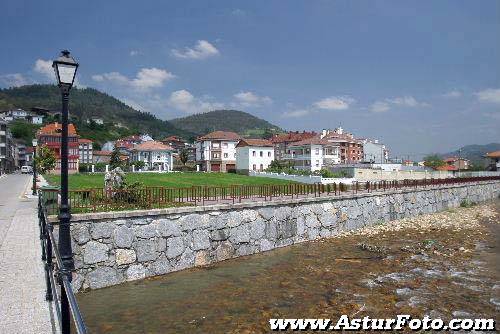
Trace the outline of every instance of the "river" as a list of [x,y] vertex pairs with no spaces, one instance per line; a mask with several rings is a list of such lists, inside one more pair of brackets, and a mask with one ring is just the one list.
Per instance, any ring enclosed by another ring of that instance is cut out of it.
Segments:
[[416,317],[428,315],[432,318],[475,317],[497,318],[500,310],[500,199],[486,204],[470,207],[453,209],[443,212],[385,224],[350,235],[300,244],[238,259],[234,259],[206,267],[192,269],[78,294],[78,299],[87,325],[92,333],[254,333],[269,332],[268,318],[338,318],[341,314],[387,318],[400,314],[409,314]]

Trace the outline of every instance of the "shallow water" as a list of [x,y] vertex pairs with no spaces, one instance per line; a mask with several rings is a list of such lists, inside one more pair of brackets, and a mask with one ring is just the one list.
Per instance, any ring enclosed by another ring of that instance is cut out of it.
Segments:
[[[342,314],[385,318],[404,313],[420,317],[427,315],[448,319],[453,316],[498,318],[500,311],[500,223],[485,220],[480,229],[455,231],[435,229],[427,233],[411,230],[385,233],[370,237],[358,236],[305,243],[243,258],[230,260],[204,268],[198,268],[79,294],[78,299],[87,325],[92,333],[240,333],[269,332],[268,318],[336,318]],[[495,204],[498,212],[500,207],[498,200]]]

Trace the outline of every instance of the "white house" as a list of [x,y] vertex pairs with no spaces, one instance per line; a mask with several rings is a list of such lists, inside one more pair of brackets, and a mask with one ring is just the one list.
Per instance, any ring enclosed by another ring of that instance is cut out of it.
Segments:
[[131,151],[131,161],[141,161],[145,163],[145,169],[155,171],[172,171],[173,167],[173,160],[172,156],[173,148],[156,141],[147,141],[140,144],[134,146]]
[[215,131],[198,138],[196,142],[196,162],[199,169],[209,172],[221,172],[234,171],[236,168],[236,146],[241,138],[237,133],[226,131]]
[[341,160],[339,146],[337,143],[332,143],[326,139],[319,136],[310,138],[291,144],[287,150],[287,152],[284,156],[284,160],[292,162],[294,169],[312,171],[318,171],[325,167],[341,163]]
[[243,139],[236,145],[236,169],[237,171],[246,173],[251,170],[256,171],[262,171],[268,168],[270,164],[274,159],[274,146],[271,141],[263,139]]

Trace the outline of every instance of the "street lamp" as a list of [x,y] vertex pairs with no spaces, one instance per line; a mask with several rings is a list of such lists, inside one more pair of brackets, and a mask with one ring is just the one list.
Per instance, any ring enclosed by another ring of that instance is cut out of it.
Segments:
[[36,159],[37,140],[35,137],[32,141],[33,151],[33,161],[32,166],[33,170],[33,180],[32,191],[32,195],[36,195],[37,193],[37,186],[36,184],[37,180]]
[[[77,69],[79,65],[70,55],[69,51],[63,50],[58,58],[54,60],[52,66],[54,70],[62,96],[62,122],[61,145],[61,162],[60,166],[61,180],[61,200],[59,210],[59,247],[62,263],[61,274],[67,277],[70,283],[72,280],[72,271],[74,268],[74,263],[72,255],[71,239],[70,232],[70,222],[71,216],[68,201],[68,115],[69,93],[73,85]],[[70,333],[70,313],[68,301],[65,289],[61,289],[61,312],[63,328],[62,333]]]

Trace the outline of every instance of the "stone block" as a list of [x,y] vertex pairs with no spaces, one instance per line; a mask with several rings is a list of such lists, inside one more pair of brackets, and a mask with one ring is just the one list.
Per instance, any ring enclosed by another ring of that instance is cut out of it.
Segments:
[[208,252],[204,250],[196,252],[194,261],[194,265],[197,266],[202,266],[210,264],[210,258]]
[[136,264],[129,266],[129,267],[126,271],[126,280],[129,281],[141,279],[145,278],[146,274],[146,270],[142,264]]
[[228,241],[224,241],[226,242],[223,242],[217,247],[215,252],[216,258],[217,261],[221,261],[232,258],[234,254],[234,248],[232,244]]
[[250,241],[250,233],[249,224],[245,224],[232,228],[230,231],[230,235],[229,239],[234,243],[245,243]]
[[113,268],[109,267],[100,267],[87,274],[86,279],[88,284],[91,289],[96,289],[105,287],[115,285],[121,282],[121,277],[117,271]]
[[216,230],[211,232],[210,235],[210,239],[214,241],[222,241],[227,240],[229,236],[228,234],[229,234],[227,230],[219,229],[221,230]]
[[116,249],[115,254],[116,264],[119,265],[130,264],[135,262],[136,258],[136,254],[134,250],[132,249]]
[[135,252],[136,250],[137,260],[138,262],[142,262],[154,260],[158,257],[158,254],[156,250],[156,245],[154,241],[152,240],[139,240],[134,244]]
[[85,246],[84,254],[83,256],[85,264],[94,264],[100,262],[106,261],[108,258],[108,246],[102,243],[94,241],[89,241]]
[[110,238],[116,226],[113,222],[96,222],[98,223],[93,223],[90,228],[91,230],[91,235],[93,239]]
[[91,237],[89,231],[88,227],[84,224],[76,224],[72,226],[71,230],[71,234],[75,242],[80,245],[84,244],[89,241]]
[[113,236],[115,245],[118,247],[123,248],[127,248],[131,247],[134,238],[132,230],[124,225],[117,227],[114,231]]
[[167,240],[167,247],[166,254],[169,259],[175,258],[182,254],[183,253],[185,248],[184,246],[184,242],[182,237],[172,237]]
[[195,250],[199,250],[206,249],[210,247],[209,232],[208,230],[197,230],[193,231],[193,244],[192,249]]
[[157,226],[159,225],[155,224],[152,223],[150,224],[139,226],[134,228],[134,233],[136,237],[145,239],[149,239],[154,237],[157,236]]
[[157,227],[159,235],[165,237],[176,236],[180,236],[182,232],[181,231],[180,224],[178,220],[161,219],[156,221],[157,223]]

